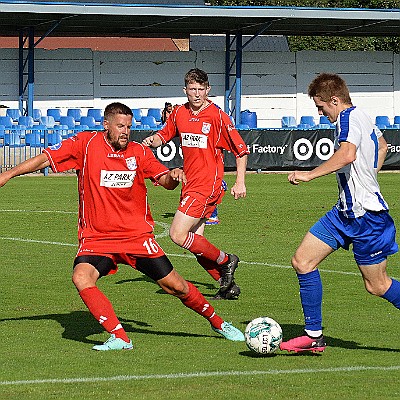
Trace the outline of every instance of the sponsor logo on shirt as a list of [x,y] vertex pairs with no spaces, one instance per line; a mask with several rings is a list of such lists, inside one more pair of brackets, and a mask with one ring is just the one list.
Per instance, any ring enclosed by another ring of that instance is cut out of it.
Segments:
[[211,123],[209,123],[203,122],[202,129],[202,133],[206,134],[210,133],[211,125]]
[[124,158],[124,155],[123,154],[115,153],[108,153],[107,157],[110,158]]
[[128,171],[111,171],[101,170],[100,186],[112,188],[127,188],[132,187],[134,179],[136,175],[135,171],[130,172]]
[[195,147],[205,149],[207,148],[207,136],[205,136],[198,134],[188,133],[184,133],[181,135],[182,147]]
[[136,158],[134,157],[130,157],[125,160],[127,165],[128,169],[133,171],[137,169],[137,167]]

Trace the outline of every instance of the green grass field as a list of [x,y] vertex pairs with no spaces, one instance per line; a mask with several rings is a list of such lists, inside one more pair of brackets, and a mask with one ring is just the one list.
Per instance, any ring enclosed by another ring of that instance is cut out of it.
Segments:
[[[106,340],[108,336],[89,313],[76,292],[71,281],[72,262],[76,251],[76,231],[77,209],[76,178],[72,176],[18,177],[0,189],[0,260],[1,264],[0,351],[0,399],[228,399],[400,399],[400,370],[399,311],[385,301],[367,294],[351,253],[341,250],[330,256],[320,267],[324,288],[324,332],[329,346],[322,355],[296,355],[278,351],[274,356],[261,357],[249,351],[244,343],[230,342],[211,331],[207,321],[183,306],[179,300],[162,293],[155,284],[129,267],[121,266],[118,274],[99,280],[99,287],[109,296],[121,321],[134,342],[135,350],[128,352],[94,352],[91,347]],[[289,185],[285,174],[249,174],[247,178],[248,197],[236,202],[228,193],[219,209],[220,225],[205,228],[208,238],[224,250],[238,254],[242,260],[235,277],[243,292],[238,301],[213,301],[217,313],[243,330],[251,319],[264,315],[274,318],[282,325],[285,339],[301,333],[303,324],[296,277],[290,266],[290,258],[307,230],[337,199],[335,176],[330,176],[296,187]],[[158,240],[179,272],[195,284],[206,297],[212,296],[218,289],[207,273],[198,266],[190,254],[172,243],[167,234],[179,197],[178,191],[169,192],[159,187],[148,187]],[[381,173],[380,182],[395,221],[400,225],[400,174]],[[389,274],[400,279],[400,259],[398,253],[389,259]],[[235,181],[232,174],[226,177],[229,186]]]

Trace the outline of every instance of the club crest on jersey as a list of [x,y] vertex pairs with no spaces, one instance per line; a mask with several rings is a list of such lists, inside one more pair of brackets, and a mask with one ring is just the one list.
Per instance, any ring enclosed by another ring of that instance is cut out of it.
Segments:
[[211,133],[210,132],[211,127],[211,123],[209,123],[203,122],[202,127],[202,133],[207,134]]
[[127,166],[129,170],[136,170],[137,168],[136,158],[134,157],[130,157],[125,159]]
[[57,150],[61,148],[62,142],[60,142],[58,143],[53,145],[49,147],[51,150]]

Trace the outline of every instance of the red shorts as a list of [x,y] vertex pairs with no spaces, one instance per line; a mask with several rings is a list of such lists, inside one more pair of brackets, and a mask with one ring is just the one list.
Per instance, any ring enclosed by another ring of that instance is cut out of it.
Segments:
[[180,202],[177,209],[186,215],[196,218],[207,218],[211,215],[215,208],[217,204],[221,204],[224,193],[222,189],[218,196],[211,198],[206,198],[201,196],[194,192],[186,193],[181,195]]
[[125,264],[135,268],[137,257],[146,258],[157,258],[165,255],[164,251],[156,241],[153,234],[146,234],[137,238],[121,239],[109,238],[105,237],[100,239],[81,239],[76,257],[87,255],[107,256],[112,259],[115,265],[115,270],[109,273],[115,273],[117,270],[117,263]]

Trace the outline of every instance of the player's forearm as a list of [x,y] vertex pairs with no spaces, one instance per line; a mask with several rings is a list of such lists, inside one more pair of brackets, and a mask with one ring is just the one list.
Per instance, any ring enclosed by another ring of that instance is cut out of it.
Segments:
[[377,168],[379,172],[382,167],[386,157],[388,148],[386,140],[385,140],[382,135],[378,140],[379,145],[378,154],[378,164]]
[[147,146],[150,147],[155,148],[161,146],[163,143],[159,135],[157,134],[153,134],[155,135],[152,135],[143,139],[142,143]]
[[245,177],[247,165],[247,155],[244,155],[244,156],[237,158],[236,159],[236,183],[240,184],[244,184],[245,182]]
[[9,180],[17,176],[23,175],[29,173],[34,172],[49,166],[50,164],[46,155],[42,153],[42,154],[29,159],[25,161],[11,169],[0,174],[0,186],[2,186]]

